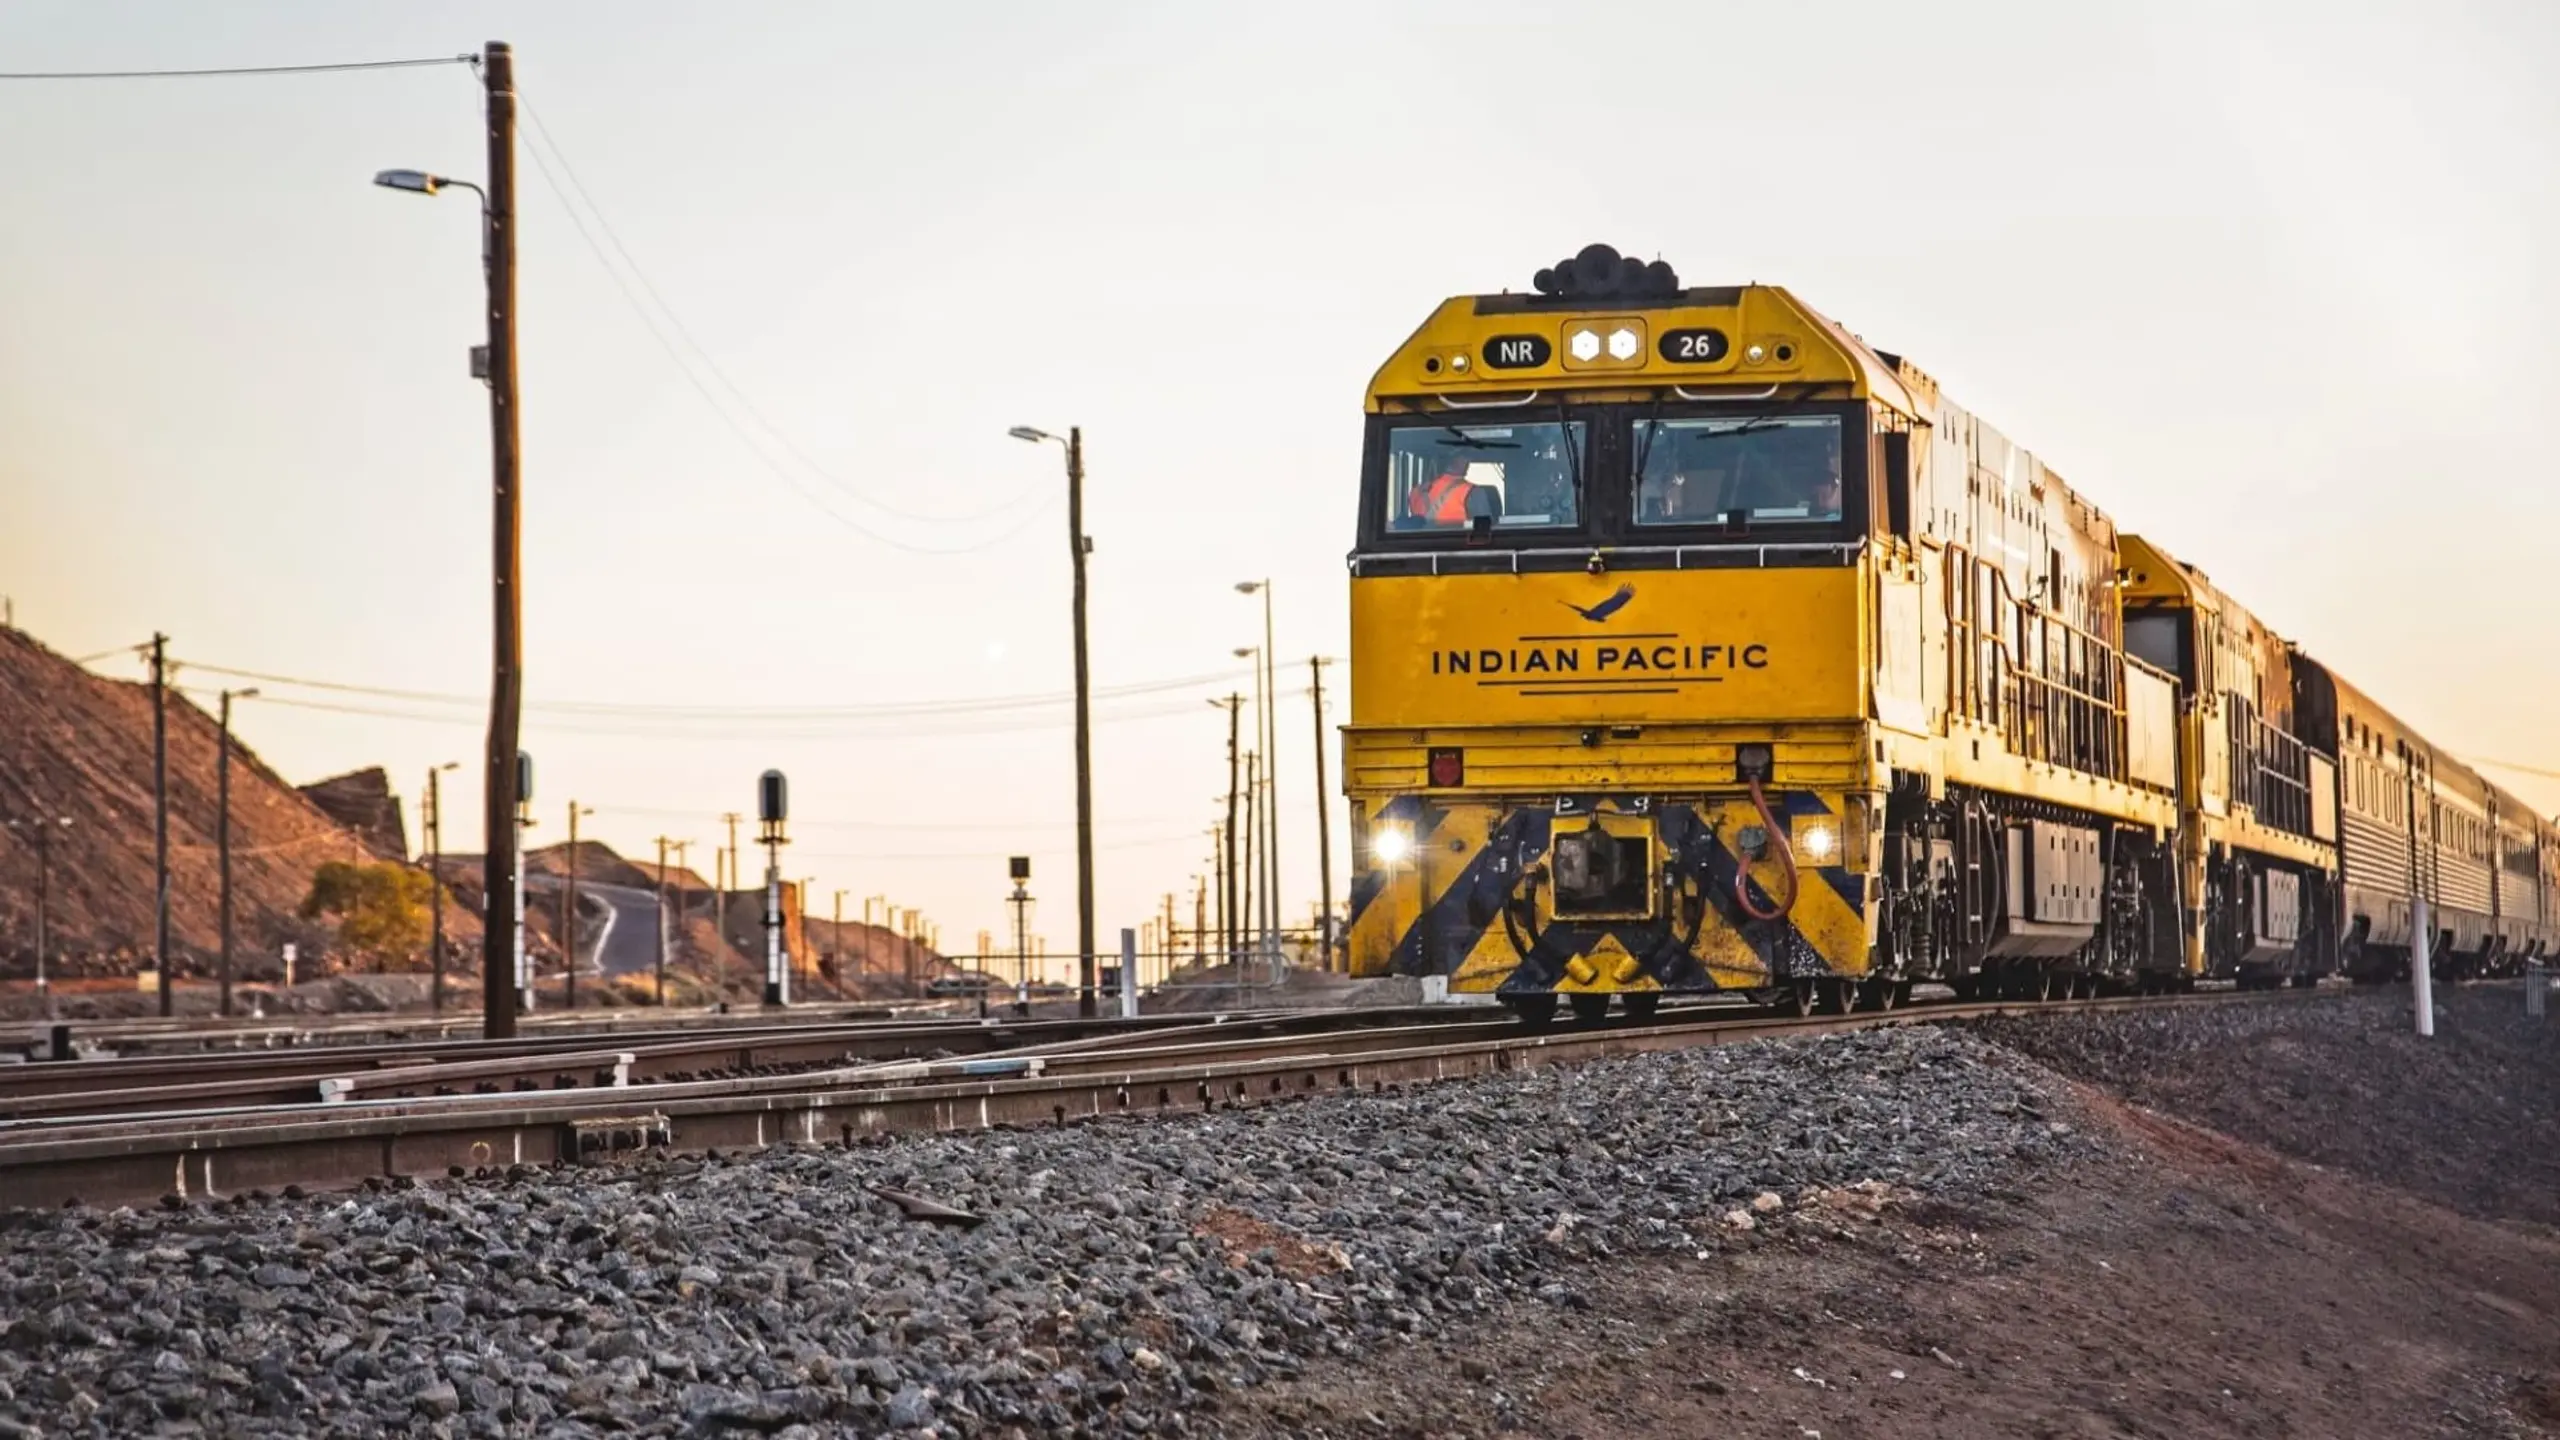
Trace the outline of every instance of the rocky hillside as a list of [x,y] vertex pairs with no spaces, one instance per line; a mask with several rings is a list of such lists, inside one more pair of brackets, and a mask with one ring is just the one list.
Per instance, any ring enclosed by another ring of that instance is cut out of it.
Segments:
[[[52,943],[66,973],[117,973],[148,965],[154,942],[152,713],[149,686],[94,676],[19,631],[0,628],[0,821],[22,821],[19,829],[0,828],[0,976],[31,974],[39,854],[26,826],[42,818],[72,823],[51,825]],[[315,866],[330,859],[368,859],[367,844],[235,741],[232,772],[233,864],[237,945],[244,955],[273,955],[279,942],[298,939],[313,954],[325,937],[295,917]],[[173,946],[181,948],[180,974],[197,973],[218,948],[217,726],[210,716],[173,689],[167,703]]]

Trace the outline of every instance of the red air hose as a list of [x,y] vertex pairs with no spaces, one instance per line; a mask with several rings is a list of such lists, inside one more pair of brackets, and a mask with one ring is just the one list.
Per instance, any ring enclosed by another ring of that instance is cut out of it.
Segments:
[[1750,873],[1748,860],[1737,852],[1737,872],[1734,887],[1735,900],[1744,913],[1760,921],[1777,920],[1790,913],[1798,895],[1799,877],[1791,845],[1784,830],[1773,816],[1758,778],[1754,776],[1748,780],[1751,796],[1764,830],[1775,847],[1785,878],[1783,897],[1773,909],[1764,910],[1755,904],[1750,893]]

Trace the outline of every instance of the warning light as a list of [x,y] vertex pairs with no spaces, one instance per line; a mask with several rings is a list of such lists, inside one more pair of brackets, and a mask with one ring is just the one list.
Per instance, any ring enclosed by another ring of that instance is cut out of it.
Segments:
[[1429,751],[1428,764],[1429,783],[1436,788],[1456,788],[1464,784],[1464,767],[1463,750],[1459,748],[1436,748]]

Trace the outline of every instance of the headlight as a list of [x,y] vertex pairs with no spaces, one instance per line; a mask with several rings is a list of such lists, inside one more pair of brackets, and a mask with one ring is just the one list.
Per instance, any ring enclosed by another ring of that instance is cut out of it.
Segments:
[[1838,835],[1830,825],[1817,823],[1809,826],[1801,833],[1799,844],[1804,854],[1808,859],[1818,862],[1828,862],[1838,851]]
[[1388,825],[1379,827],[1371,833],[1370,847],[1373,857],[1381,864],[1392,866],[1410,859],[1414,849],[1411,831],[1401,826]]

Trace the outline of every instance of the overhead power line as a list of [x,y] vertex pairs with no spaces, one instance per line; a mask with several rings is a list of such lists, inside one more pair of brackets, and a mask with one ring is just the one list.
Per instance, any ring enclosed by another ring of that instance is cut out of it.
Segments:
[[[994,821],[963,823],[918,822],[901,817],[876,820],[833,821],[793,819],[793,828],[826,831],[964,834],[992,833],[1017,835],[1029,831],[1071,830],[1076,822],[1070,819],[1049,821]],[[724,814],[721,810],[619,805],[598,802],[593,808],[601,815],[642,817],[652,821],[669,819],[692,820],[708,825],[718,822]],[[1121,829],[1143,827],[1155,829],[1184,823],[1174,817],[1155,816],[1151,817],[1118,817],[1097,821],[1098,826]],[[1184,826],[1183,835],[1197,835],[1197,826]]]
[[475,65],[480,57],[474,53],[450,56],[295,65],[91,71],[0,72],[0,80],[104,80],[273,76],[415,68],[458,64]]
[[2517,773],[2526,774],[2560,781],[2560,770],[2546,768],[2482,757],[2471,757],[2472,763]]
[[[530,100],[519,91],[519,100],[535,137],[557,162],[568,188],[594,219],[598,231],[666,322],[673,335],[760,429],[792,458],[857,501],[900,519],[929,524],[973,523],[1016,509],[1031,493],[1027,489],[996,505],[963,515],[934,515],[910,511],[865,493],[861,488],[830,471],[770,420],[697,339],[630,252]],[[567,206],[570,198],[554,184],[554,193]],[[600,263],[607,263],[601,250],[591,246]]]
[[[847,496],[899,518],[930,523],[968,523],[1005,513],[1036,493],[1028,489],[1005,503],[974,516],[945,517],[918,515],[871,497],[826,471],[779,431],[708,356],[638,266],[587,193],[530,102],[519,89],[518,100],[532,124],[527,152],[544,182],[569,215],[572,226],[622,298],[687,383],[757,462],[822,514],[872,541],[909,553],[946,556],[982,552],[1010,542],[1053,509],[1063,492],[1052,493],[1046,503],[1034,506],[1018,523],[985,540],[959,545],[919,545],[886,534],[837,510],[774,452],[774,445]],[[739,407],[773,438],[772,445],[752,432],[702,377],[705,370],[736,398]],[[601,230],[624,262],[617,266],[595,234]],[[554,160],[570,181],[566,188],[552,170]],[[655,310],[642,300],[641,289],[656,303]]]
[[[1062,729],[1073,723],[1068,715],[962,717],[935,716],[877,717],[870,724],[847,723],[759,729],[745,737],[734,723],[711,720],[671,723],[616,723],[609,717],[563,719],[536,715],[529,718],[527,729],[538,733],[735,745],[744,737],[761,742],[840,739],[860,737],[941,739],[1029,733]],[[258,700],[259,705],[473,729],[484,722],[466,713],[410,710],[267,695]],[[1187,700],[1101,713],[1092,718],[1098,726],[1190,717],[1194,709]]]
[[[848,706],[730,707],[584,701],[528,701],[528,710],[580,716],[664,719],[670,721],[820,721],[960,716],[1068,705],[1073,692],[1038,693]],[[378,699],[427,704],[477,707],[485,704],[485,696],[395,688],[322,680],[187,660],[187,668],[234,679]],[[1107,700],[1166,694],[1234,682],[1250,672],[1235,669],[1097,688],[1094,697]]]

